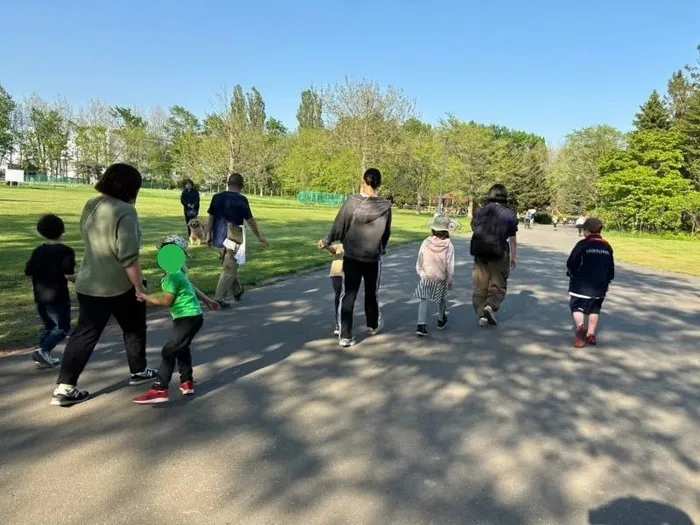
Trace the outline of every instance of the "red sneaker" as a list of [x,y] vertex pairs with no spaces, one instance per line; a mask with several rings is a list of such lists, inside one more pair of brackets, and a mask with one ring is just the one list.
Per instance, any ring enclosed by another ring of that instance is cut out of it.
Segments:
[[193,395],[194,393],[194,381],[188,381],[181,384],[180,389],[183,395]]
[[581,326],[577,328],[574,341],[574,348],[584,348],[586,344],[586,336],[587,332],[585,326]]
[[597,340],[595,335],[593,334],[588,334],[585,340],[586,344],[595,346],[596,344],[597,346]]
[[169,401],[168,392],[167,390],[162,390],[151,388],[146,394],[136,397],[133,400],[134,403],[139,404],[151,404],[164,403]]

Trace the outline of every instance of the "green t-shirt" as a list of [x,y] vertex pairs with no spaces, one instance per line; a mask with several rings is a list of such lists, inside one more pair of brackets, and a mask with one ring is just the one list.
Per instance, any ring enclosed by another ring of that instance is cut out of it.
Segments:
[[175,300],[170,308],[173,319],[195,316],[202,314],[202,310],[193,286],[184,272],[181,270],[176,272],[167,274],[162,278],[161,285],[163,291],[175,295]]

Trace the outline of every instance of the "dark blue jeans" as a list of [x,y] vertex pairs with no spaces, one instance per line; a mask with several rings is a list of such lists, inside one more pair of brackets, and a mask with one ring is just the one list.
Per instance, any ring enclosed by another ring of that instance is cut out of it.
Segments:
[[37,304],[37,311],[43,323],[43,328],[40,335],[39,345],[42,350],[49,353],[61,342],[66,338],[71,329],[71,307],[70,302],[63,302],[61,303]]

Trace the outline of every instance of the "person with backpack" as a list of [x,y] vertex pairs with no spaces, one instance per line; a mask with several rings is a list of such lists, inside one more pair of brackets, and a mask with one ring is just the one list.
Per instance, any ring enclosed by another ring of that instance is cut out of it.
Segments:
[[515,213],[504,205],[508,202],[508,190],[501,184],[496,184],[491,187],[487,197],[488,204],[478,211],[472,221],[472,233],[470,253],[474,258],[473,280],[474,284],[473,295],[473,304],[480,326],[497,325],[495,314],[499,309],[507,293],[507,283],[511,272],[516,266],[518,221]]

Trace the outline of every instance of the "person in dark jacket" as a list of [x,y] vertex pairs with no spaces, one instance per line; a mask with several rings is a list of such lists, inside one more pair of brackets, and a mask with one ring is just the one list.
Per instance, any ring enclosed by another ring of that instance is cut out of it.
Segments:
[[382,179],[380,171],[375,168],[368,168],[363,176],[361,194],[350,196],[338,213],[327,239],[318,244],[322,249],[337,241],[342,242],[344,251],[343,268],[343,283],[338,315],[340,327],[339,344],[343,347],[349,347],[355,344],[352,334],[354,304],[363,278],[365,286],[365,307],[366,323],[371,335],[377,335],[381,330],[383,325],[377,296],[381,278],[381,258],[385,253],[391,230],[391,202],[377,197]]
[[190,235],[190,231],[189,222],[193,219],[197,218],[199,214],[200,202],[200,196],[198,190],[194,188],[193,180],[187,178],[184,182],[184,188],[181,194],[181,202],[184,212],[185,220],[187,227],[188,235]]
[[488,203],[477,211],[472,221],[472,234],[470,254],[474,256],[473,281],[474,285],[472,297],[473,306],[478,319],[479,326],[497,325],[496,313],[500,308],[506,296],[508,281],[512,272],[516,267],[518,220],[516,214],[506,206],[509,196],[506,188],[501,184],[495,184],[490,189],[486,199]]
[[[574,347],[583,348],[586,344],[597,345],[596,331],[602,306],[615,270],[613,249],[609,243],[601,237],[603,226],[602,220],[595,218],[589,218],[584,222],[583,227],[585,238],[578,242],[572,251],[567,262],[567,275],[570,279],[569,290],[571,310],[576,329]],[[586,316],[588,316],[588,326],[584,325]]]

